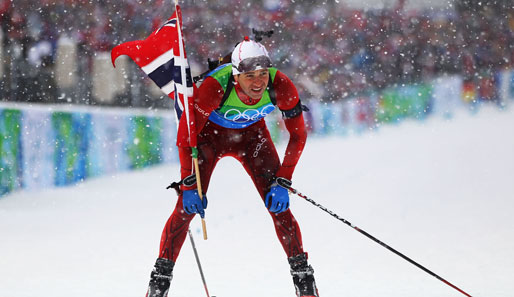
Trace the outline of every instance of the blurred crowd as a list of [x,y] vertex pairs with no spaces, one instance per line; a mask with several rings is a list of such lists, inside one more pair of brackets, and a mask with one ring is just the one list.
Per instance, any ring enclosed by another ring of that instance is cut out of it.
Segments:
[[[514,68],[514,7],[510,1],[494,0],[495,4],[465,5],[451,5],[445,8],[405,9],[405,0],[399,0],[394,6],[381,9],[358,10],[345,7],[342,1],[325,2],[264,0],[256,1],[225,0],[220,1],[192,0],[181,3],[186,47],[194,75],[207,70],[207,60],[226,55],[246,35],[251,35],[251,29],[274,30],[273,36],[263,40],[278,68],[292,78],[303,97],[320,99],[325,101],[338,100],[396,85],[423,82],[445,73],[460,74],[468,81],[494,76],[494,72],[503,68]],[[0,0],[0,18],[2,30],[2,76],[0,100],[50,102],[57,102],[62,93],[53,81],[57,41],[65,35],[77,44],[80,79],[73,91],[73,102],[89,104],[97,103],[91,92],[91,62],[97,53],[110,51],[116,44],[145,37],[173,13],[173,0],[142,1],[134,0],[40,0]],[[137,105],[154,107],[159,100],[145,90],[147,83],[139,84],[136,94],[147,99],[137,101]],[[117,105],[134,104],[134,100],[116,100]],[[135,69],[137,77],[143,75]]]

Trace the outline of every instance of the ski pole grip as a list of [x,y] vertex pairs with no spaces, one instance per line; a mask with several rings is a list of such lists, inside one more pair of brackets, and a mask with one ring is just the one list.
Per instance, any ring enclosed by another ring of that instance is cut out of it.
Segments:
[[278,177],[277,179],[276,177],[276,183],[280,186],[286,189],[291,189],[292,183],[291,181],[287,179],[282,177]]

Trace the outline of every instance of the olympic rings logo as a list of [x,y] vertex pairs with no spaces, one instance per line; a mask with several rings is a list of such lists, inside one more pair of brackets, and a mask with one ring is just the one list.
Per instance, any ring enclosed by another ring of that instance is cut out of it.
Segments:
[[230,120],[240,122],[248,122],[255,121],[266,116],[274,110],[275,106],[273,104],[269,104],[260,109],[248,109],[242,112],[240,110],[233,108],[228,110],[224,113],[224,117]]

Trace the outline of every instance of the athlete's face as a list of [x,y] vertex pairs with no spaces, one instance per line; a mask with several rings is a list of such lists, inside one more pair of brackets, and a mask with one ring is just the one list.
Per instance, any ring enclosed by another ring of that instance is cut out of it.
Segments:
[[269,81],[269,69],[263,69],[261,70],[257,70],[243,73],[234,76],[235,81],[239,84],[244,93],[253,99],[260,99],[265,91]]

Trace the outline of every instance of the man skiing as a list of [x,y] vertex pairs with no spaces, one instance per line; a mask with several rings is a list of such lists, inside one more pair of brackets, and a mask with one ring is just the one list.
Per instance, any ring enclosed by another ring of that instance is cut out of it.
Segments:
[[[296,88],[287,76],[273,67],[267,51],[263,45],[246,37],[234,49],[231,56],[231,64],[225,64],[212,71],[199,88],[194,100],[197,136],[199,172],[203,192],[207,192],[211,175],[216,164],[222,157],[231,156],[235,158],[242,164],[254,183],[272,218],[278,238],[281,243],[288,258],[297,297],[318,297],[312,268],[307,261],[307,254],[303,250],[301,233],[298,224],[289,209],[289,195],[286,187],[291,184],[293,172],[303,150],[307,136],[302,112],[302,108]],[[183,182],[176,206],[165,226],[162,234],[159,256],[152,272],[147,297],[166,297],[172,277],[173,268],[186,237],[189,225],[195,214],[199,214],[203,219],[207,205],[207,197],[200,198],[192,168],[192,151],[189,145],[187,133],[179,134],[177,141]],[[280,109],[290,137],[282,165],[263,118],[277,107]],[[183,116],[180,120],[182,125],[187,118]]]

